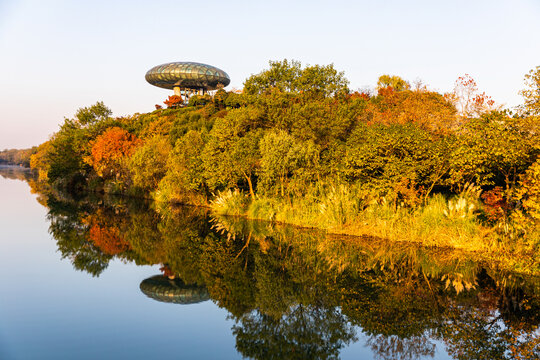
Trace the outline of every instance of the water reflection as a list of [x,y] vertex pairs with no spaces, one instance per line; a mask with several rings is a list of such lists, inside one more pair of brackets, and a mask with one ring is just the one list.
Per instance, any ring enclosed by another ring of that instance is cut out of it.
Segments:
[[243,356],[256,359],[311,358],[337,358],[343,348],[363,337],[366,345],[377,359],[414,359],[436,357],[436,342],[444,343],[447,353],[456,359],[536,359],[540,357],[539,325],[540,321],[539,279],[499,271],[495,266],[480,263],[456,251],[420,248],[409,244],[391,243],[379,239],[330,236],[321,232],[240,219],[215,217],[202,208],[157,206],[153,203],[111,196],[102,197],[93,195],[78,199],[37,188],[37,184],[30,183],[49,209],[50,230],[63,257],[71,261],[74,268],[99,277],[113,258],[142,265],[159,263],[164,274],[144,280],[140,285],[143,294],[160,301],[188,304],[209,299],[227,310],[236,323],[232,329],[238,350]]
[[191,304],[203,302],[210,299],[208,292],[205,287],[194,285],[187,285],[180,279],[167,277],[163,275],[157,275],[141,281],[140,290],[148,297],[161,302],[181,304]]

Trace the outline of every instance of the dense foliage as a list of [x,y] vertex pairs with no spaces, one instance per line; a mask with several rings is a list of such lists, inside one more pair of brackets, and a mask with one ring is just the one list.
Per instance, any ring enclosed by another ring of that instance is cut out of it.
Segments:
[[[80,110],[74,119],[66,119],[59,131],[32,156],[32,166],[39,169],[41,178],[56,186],[112,192],[151,197],[160,201],[210,205],[218,212],[289,222],[353,234],[372,234],[399,240],[417,240],[433,245],[451,246],[516,255],[519,262],[538,264],[540,240],[537,207],[533,204],[539,191],[537,182],[539,145],[538,112],[540,67],[526,75],[525,103],[515,114],[496,108],[486,93],[480,93],[474,80],[469,75],[459,78],[452,94],[439,94],[419,84],[413,88],[398,76],[383,75],[379,80],[376,93],[350,91],[343,73],[336,71],[332,65],[303,67],[297,61],[270,61],[270,68],[247,79],[242,92],[219,90],[212,96],[193,96],[187,105],[170,98],[164,102],[169,108],[123,118],[112,118],[110,111],[101,103]],[[496,190],[499,200],[485,204],[480,194]]]

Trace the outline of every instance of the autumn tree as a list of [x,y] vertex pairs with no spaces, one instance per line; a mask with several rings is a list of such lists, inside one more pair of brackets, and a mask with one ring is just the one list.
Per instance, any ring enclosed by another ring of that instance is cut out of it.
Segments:
[[456,119],[456,110],[453,104],[440,94],[422,89],[396,91],[391,87],[380,88],[377,96],[372,99],[367,110],[370,116],[366,116],[369,123],[395,124],[415,124],[429,131],[439,133],[448,132],[455,129],[457,124]]
[[122,128],[117,127],[113,127],[108,129],[102,134],[92,143],[91,155],[85,159],[94,169],[99,176],[106,177],[120,176],[120,173],[125,166],[124,162],[126,158],[133,154],[140,142],[140,140]]
[[184,103],[184,98],[183,100],[182,96],[176,95],[170,95],[164,102],[165,106],[166,104],[168,108],[176,108],[181,107]]
[[103,212],[98,210],[96,213],[91,215],[84,220],[89,226],[88,238],[99,250],[108,255],[118,255],[130,249],[130,244],[122,236],[119,229],[108,221]]
[[457,110],[459,115],[466,117],[477,117],[487,112],[497,109],[493,100],[484,92],[480,93],[476,81],[468,74],[463,75],[456,80],[454,88],[452,92],[445,95],[448,100],[453,103]]
[[38,146],[37,150],[30,158],[30,168],[38,170],[38,176],[39,180],[48,180],[48,172],[50,168],[47,157],[51,147],[51,141],[47,141]]

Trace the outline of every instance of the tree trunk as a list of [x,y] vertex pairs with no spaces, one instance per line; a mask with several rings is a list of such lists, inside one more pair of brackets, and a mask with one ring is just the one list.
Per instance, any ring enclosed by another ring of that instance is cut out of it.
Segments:
[[244,173],[244,175],[247,181],[249,186],[249,190],[252,200],[255,200],[255,196],[251,179],[251,176]]

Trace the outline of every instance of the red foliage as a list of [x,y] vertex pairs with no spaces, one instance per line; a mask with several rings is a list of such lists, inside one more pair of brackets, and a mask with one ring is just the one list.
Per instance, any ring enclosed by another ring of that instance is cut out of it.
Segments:
[[365,92],[359,92],[357,91],[352,93],[347,96],[347,99],[358,99],[369,100],[371,95]]
[[479,93],[477,83],[469,74],[460,77],[456,80],[453,92],[444,96],[455,105],[459,113],[464,116],[478,116],[486,112],[494,109],[495,102],[485,92]]
[[382,96],[386,98],[391,97],[395,94],[394,88],[390,86],[382,88],[380,88],[378,90],[378,95]]
[[164,265],[159,269],[163,274],[163,275],[169,278],[174,278],[175,276],[174,272],[170,269],[168,265]]
[[155,109],[158,110],[162,109],[163,107],[161,105],[157,104],[155,104]]
[[111,175],[107,173],[115,172],[114,165],[121,157],[130,156],[141,142],[138,138],[121,128],[117,127],[107,128],[105,132],[96,138],[92,145],[91,154],[89,161],[90,165],[92,165],[99,175]]
[[89,238],[94,244],[97,247],[104,253],[110,255],[115,255],[121,253],[130,249],[129,243],[125,241],[122,237],[120,237],[118,229],[114,228],[107,227],[103,227],[95,223],[91,227],[89,231]]
[[489,222],[497,222],[505,217],[506,213],[509,209],[509,205],[505,200],[503,191],[502,187],[498,186],[491,190],[486,192],[481,196],[485,204],[484,211]]
[[177,95],[171,95],[173,96],[169,96],[167,100],[164,101],[164,104],[167,105],[168,108],[175,108],[180,107],[183,105],[184,101],[182,97]]

